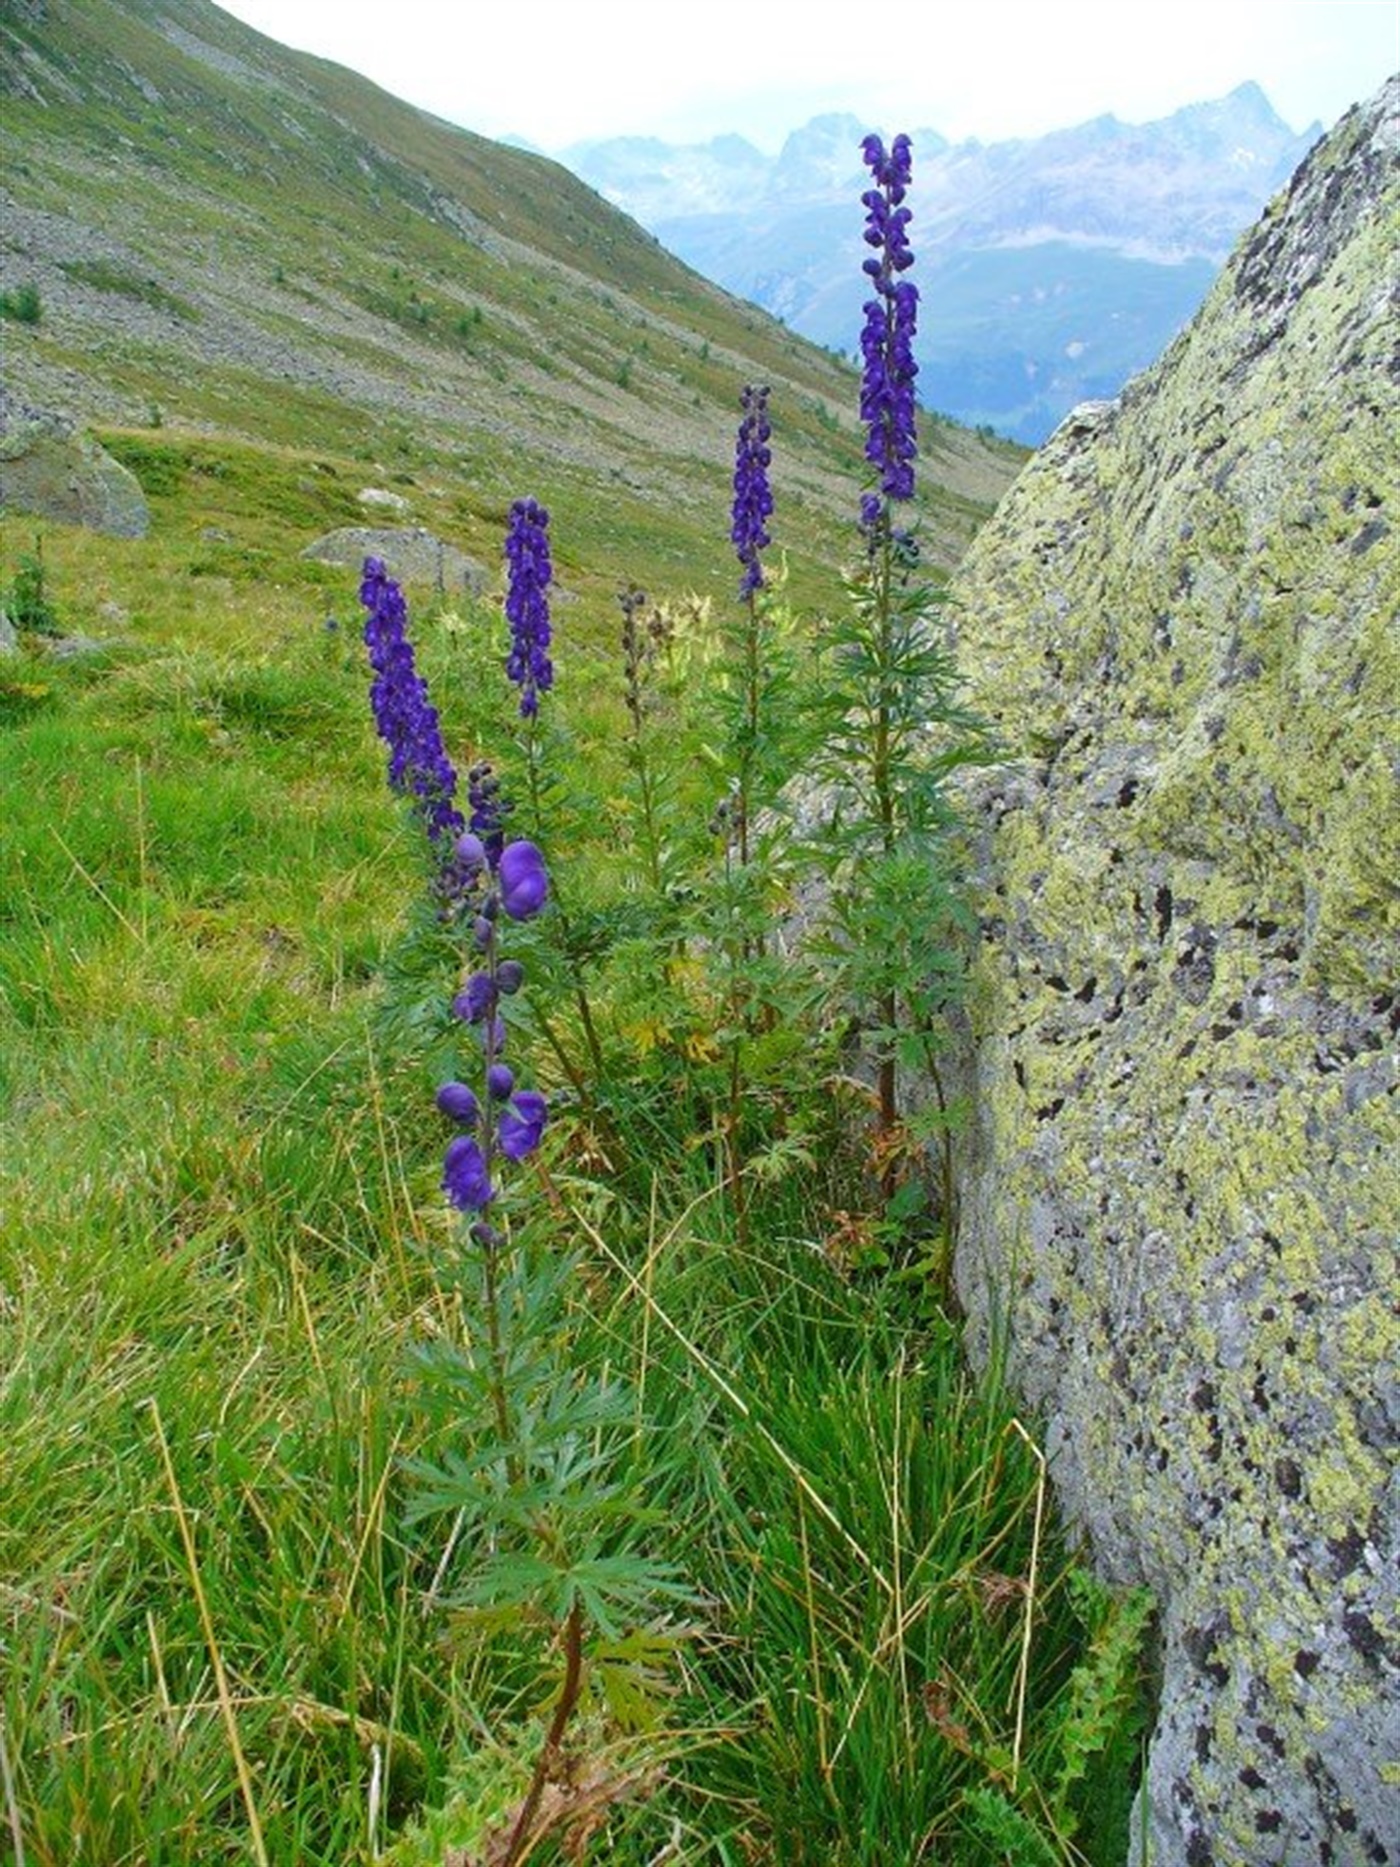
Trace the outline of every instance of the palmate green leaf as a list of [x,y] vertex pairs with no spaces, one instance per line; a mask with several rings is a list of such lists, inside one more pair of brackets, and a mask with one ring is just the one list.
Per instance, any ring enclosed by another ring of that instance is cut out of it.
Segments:
[[561,1618],[568,1606],[560,1607],[564,1575],[559,1566],[534,1549],[492,1553],[445,1598],[449,1605],[489,1610],[527,1606],[551,1621]]
[[403,1468],[411,1486],[403,1507],[403,1521],[411,1525],[435,1515],[465,1512],[473,1518],[492,1519],[502,1510],[502,1502],[512,1486],[504,1455],[498,1446],[491,1446],[492,1459],[448,1452],[440,1460],[416,1459],[405,1461]]
[[543,1448],[572,1435],[593,1436],[613,1427],[625,1427],[632,1422],[634,1397],[621,1383],[587,1378],[562,1358],[552,1365],[542,1358],[536,1365],[537,1380],[520,1397],[523,1422],[519,1435],[525,1448]]
[[568,1579],[592,1624],[611,1640],[622,1639],[626,1620],[653,1617],[662,1603],[687,1603],[695,1601],[694,1589],[673,1565],[641,1557],[617,1556],[596,1556],[570,1566]]
[[588,1665],[610,1717],[625,1733],[655,1731],[675,1689],[669,1671],[690,1636],[690,1629],[642,1628],[633,1630],[616,1639],[599,1638],[589,1648]]
[[405,1468],[419,1487],[405,1505],[405,1521],[413,1522],[434,1514],[464,1512],[488,1534],[511,1528],[532,1535],[543,1522],[550,1521],[576,1533],[622,1520],[630,1526],[645,1527],[653,1518],[625,1486],[607,1482],[606,1473],[615,1455],[607,1449],[590,1450],[590,1442],[567,1441],[548,1455],[523,1464],[518,1453],[493,1442],[474,1456],[450,1454],[438,1462],[412,1461]]
[[609,1555],[592,1552],[572,1559],[562,1553],[556,1560],[534,1550],[492,1552],[447,1598],[451,1605],[490,1611],[515,1607],[559,1625],[578,1602],[589,1623],[614,1643],[626,1637],[628,1620],[654,1618],[664,1603],[692,1601],[694,1593],[671,1565],[625,1554]]

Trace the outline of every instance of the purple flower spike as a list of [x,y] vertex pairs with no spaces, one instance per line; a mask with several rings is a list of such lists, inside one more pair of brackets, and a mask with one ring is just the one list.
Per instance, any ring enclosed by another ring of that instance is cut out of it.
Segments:
[[444,748],[438,715],[429,702],[427,686],[416,670],[412,646],[407,637],[407,609],[400,587],[388,575],[383,560],[369,556],[364,563],[360,597],[366,612],[364,636],[374,677],[370,697],[377,729],[389,748],[389,782],[392,789],[411,799],[434,845],[456,836],[465,826],[453,802],[458,778]]
[[520,1091],[501,1115],[498,1126],[499,1147],[508,1159],[518,1161],[524,1159],[539,1146],[547,1115],[547,1105],[543,1095],[533,1091]]
[[771,433],[767,415],[768,388],[749,384],[741,394],[743,417],[736,440],[731,538],[743,570],[740,586],[740,599],[747,599],[765,584],[760,553],[772,542],[765,524],[775,508],[767,476],[772,457],[768,443]]
[[446,1150],[442,1186],[451,1204],[460,1210],[481,1211],[490,1203],[494,1196],[481,1146],[473,1136],[459,1134]]
[[498,870],[502,905],[506,914],[513,920],[521,921],[531,918],[540,912],[548,899],[548,879],[542,854],[534,842],[519,840],[507,845],[501,855]]
[[475,1094],[468,1086],[456,1081],[449,1081],[439,1088],[436,1098],[438,1109],[451,1119],[469,1127],[475,1127],[479,1120],[480,1112],[478,1100]]
[[468,770],[468,799],[470,810],[470,830],[478,834],[483,843],[488,861],[494,868],[504,843],[504,820],[511,806],[501,795],[499,781],[488,761],[478,761]]
[[548,652],[551,642],[548,595],[553,573],[548,540],[549,513],[532,499],[516,501],[511,508],[506,545],[508,581],[505,609],[511,632],[511,647],[506,664],[507,675],[520,689],[519,713],[524,718],[533,718],[538,713],[538,696],[553,684],[553,667]]
[[862,143],[863,158],[876,184],[861,197],[868,215],[863,239],[875,251],[862,264],[876,294],[865,305],[861,345],[863,368],[860,412],[867,429],[866,457],[878,475],[880,498],[867,493],[862,500],[861,525],[870,538],[886,518],[886,501],[913,497],[917,449],[915,384],[918,368],[913,352],[918,306],[918,288],[902,275],[914,262],[908,235],[910,210],[902,205],[913,174],[910,138],[897,135],[888,154],[879,136],[869,135]]

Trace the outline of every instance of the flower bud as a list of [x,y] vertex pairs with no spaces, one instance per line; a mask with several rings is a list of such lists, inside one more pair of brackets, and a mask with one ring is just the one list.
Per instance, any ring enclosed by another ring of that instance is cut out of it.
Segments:
[[476,1126],[480,1112],[477,1097],[468,1086],[456,1081],[450,1081],[443,1084],[437,1092],[436,1101],[438,1109],[451,1119],[467,1126]]
[[521,840],[508,844],[502,852],[498,869],[502,906],[511,919],[519,921],[531,918],[542,910],[548,897],[548,879],[542,854],[533,842]]

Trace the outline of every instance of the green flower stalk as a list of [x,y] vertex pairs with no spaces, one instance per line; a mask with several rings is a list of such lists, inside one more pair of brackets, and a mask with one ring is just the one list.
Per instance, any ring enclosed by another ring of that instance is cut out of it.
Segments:
[[908,137],[896,137],[889,150],[873,135],[862,146],[873,184],[862,197],[870,255],[863,264],[874,289],[865,309],[861,404],[873,481],[859,507],[864,556],[849,580],[850,606],[834,629],[828,720],[822,774],[844,802],[830,843],[834,929],[830,962],[847,1007],[861,1017],[872,1045],[876,1075],[876,1154],[886,1195],[897,1190],[902,1139],[901,1072],[916,1063],[935,1077],[939,1026],[958,994],[968,913],[955,870],[956,817],[947,782],[958,767],[992,758],[986,728],[957,699],[957,673],[945,632],[935,618],[940,594],[921,576],[915,528],[895,515],[914,497],[917,443],[913,341],[919,294],[907,275],[915,260],[909,236],[912,159]]

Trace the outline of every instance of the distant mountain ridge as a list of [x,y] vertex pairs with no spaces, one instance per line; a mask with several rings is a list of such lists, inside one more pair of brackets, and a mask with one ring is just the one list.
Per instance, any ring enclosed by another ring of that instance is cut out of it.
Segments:
[[[1109,395],[1155,358],[1196,307],[1236,241],[1322,133],[1317,123],[1299,135],[1278,117],[1259,85],[1247,82],[1224,98],[1185,107],[1156,122],[1133,126],[1108,115],[1033,139],[952,144],[935,130],[915,130],[915,236],[927,309],[919,348],[925,404],[1035,445],[1080,400]],[[562,153],[562,162],[704,275],[783,318],[793,330],[828,346],[848,348],[859,319],[860,140],[868,126],[853,116],[826,115],[795,131],[771,159],[737,135],[690,147],[633,137],[577,145]]]

